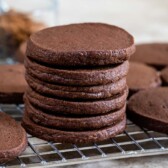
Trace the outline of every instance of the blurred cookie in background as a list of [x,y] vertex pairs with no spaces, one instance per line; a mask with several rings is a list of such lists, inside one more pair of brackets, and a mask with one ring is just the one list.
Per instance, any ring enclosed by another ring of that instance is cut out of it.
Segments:
[[18,48],[22,42],[26,41],[28,38],[32,33],[42,29],[46,26],[45,25],[41,23],[36,22],[29,17],[29,15],[11,10],[8,12],[6,12],[0,15],[0,37],[1,35],[0,42],[0,55],[6,57],[13,56]]
[[168,86],[168,67],[167,67],[161,71],[161,78],[164,86]]
[[26,53],[27,41],[26,41],[22,43],[21,44],[15,54],[15,60],[22,63],[24,62],[25,54]]
[[166,66],[168,66],[168,43],[150,43],[148,44],[142,44],[136,45],[136,51],[132,57],[131,56],[131,61],[139,62],[147,64],[152,66],[157,69],[162,69]]
[[27,84],[24,77],[25,70],[23,65],[21,64],[17,64],[13,65],[1,65],[0,68],[0,76],[1,80],[0,85],[0,103],[10,103],[14,104],[18,103],[23,103],[23,95],[25,91]]
[[129,89],[129,95],[131,95],[141,90],[146,89],[157,87],[161,85],[161,81],[160,79],[159,72],[156,71],[153,67],[146,65],[142,63],[132,62],[130,62],[130,67],[129,72],[127,76],[127,82]]

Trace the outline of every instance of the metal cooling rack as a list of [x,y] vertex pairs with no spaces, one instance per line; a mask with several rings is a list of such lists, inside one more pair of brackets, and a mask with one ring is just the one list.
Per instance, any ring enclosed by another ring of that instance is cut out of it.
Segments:
[[[10,162],[5,165],[0,165],[1,168],[7,168],[30,167],[32,168],[37,167],[43,167],[48,168],[52,167],[70,165],[97,161],[115,159],[120,159],[124,158],[144,156],[155,155],[168,154],[168,135],[155,132],[143,129],[128,121],[127,124],[127,128],[125,132],[121,134],[116,137],[103,142],[91,144],[66,144],[47,142],[32,136],[28,135],[28,146],[25,152],[15,160]],[[24,105],[0,105],[0,110],[5,112],[9,114],[14,117],[18,121],[20,121],[23,113]]]

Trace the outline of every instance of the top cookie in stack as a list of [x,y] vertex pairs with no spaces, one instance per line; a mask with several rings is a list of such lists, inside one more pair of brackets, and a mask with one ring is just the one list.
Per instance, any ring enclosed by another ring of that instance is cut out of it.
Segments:
[[75,24],[50,28],[41,31],[31,36],[28,42],[25,62],[26,72],[26,79],[29,86],[25,95],[25,115],[22,124],[29,133],[46,140],[57,142],[80,143],[101,141],[113,137],[122,132],[125,128],[126,121],[125,112],[125,107],[128,91],[126,83],[126,76],[128,72],[129,66],[128,60],[135,50],[133,37],[126,31],[118,27],[110,25],[98,23],[85,23],[81,24]]
[[65,26],[60,26],[46,29],[38,32],[31,36],[28,42],[27,52],[27,56],[34,59],[34,60],[38,61],[52,65],[59,66],[64,66],[68,67],[73,66],[92,66],[109,65],[123,62],[129,58],[135,51],[134,41],[133,37],[124,30],[118,27],[105,24],[95,23],[85,23],[83,24],[73,24]]

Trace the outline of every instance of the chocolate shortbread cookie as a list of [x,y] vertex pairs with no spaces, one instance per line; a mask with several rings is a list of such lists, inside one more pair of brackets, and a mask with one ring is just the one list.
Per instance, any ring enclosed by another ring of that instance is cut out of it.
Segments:
[[90,86],[83,87],[77,86],[64,86],[47,83],[40,80],[36,79],[31,76],[27,74],[26,75],[26,79],[30,87],[37,92],[43,95],[49,95],[54,96],[59,98],[70,99],[85,99],[90,100],[107,98],[112,97],[122,92],[126,89],[126,78],[123,78],[118,81],[117,81],[114,83],[106,84],[108,85]]
[[168,86],[168,67],[167,67],[161,71],[161,78],[163,82],[163,85]]
[[129,89],[129,94],[132,94],[140,90],[147,89],[160,86],[161,84],[161,82],[159,74],[155,69],[149,66],[142,63],[132,62],[130,64],[129,72],[127,76],[127,82]]
[[30,61],[30,59],[26,58],[25,64],[28,75],[29,74],[35,78],[51,83],[53,83],[65,85],[86,86],[102,85],[115,82],[124,77],[128,74],[129,64],[127,60],[123,63],[118,65],[114,65],[110,67],[103,68],[89,69],[69,69],[67,70],[63,69],[59,69],[47,67],[34,62],[35,61]]
[[20,124],[16,123],[16,121],[6,114],[2,112],[0,112],[0,164],[1,164],[14,159],[18,156],[26,149],[27,143],[27,138],[25,130],[22,128]]
[[27,102],[25,110],[28,115],[32,121],[38,124],[43,126],[50,127],[62,130],[71,130],[75,131],[86,130],[90,130],[102,128],[114,125],[119,122],[122,121],[125,115],[125,106],[122,108],[116,111],[102,115],[94,116],[85,116],[83,117],[79,116],[67,115],[56,115],[48,114],[47,111],[41,110],[32,106],[29,102]]
[[33,89],[28,88],[27,93],[26,91],[25,99],[28,99],[30,103],[42,109],[47,110],[56,114],[60,113],[61,114],[66,114],[89,115],[103,114],[107,113],[111,111],[114,111],[121,108],[125,105],[125,102],[127,97],[128,91],[127,89],[122,93],[114,97],[108,98],[108,99],[89,101],[75,101],[65,100],[49,97],[43,96],[32,90]]
[[1,80],[0,85],[0,103],[23,103],[23,95],[26,89],[27,84],[24,78],[24,66],[21,64],[18,64],[14,65],[1,65],[0,68],[0,76]]
[[39,125],[30,120],[30,119],[27,114],[25,112],[22,123],[23,126],[29,134],[31,134],[37,137],[48,141],[66,143],[85,143],[101,141],[111,138],[123,132],[125,128],[126,124],[126,117],[124,117],[124,119],[115,125],[114,125],[100,129],[89,131],[78,131],[80,132],[74,131],[66,131],[55,129],[49,128],[42,126]]
[[136,51],[134,55],[132,55],[131,60],[132,61],[140,62],[148,64],[155,67],[156,68],[160,69],[168,65],[168,43],[150,43],[148,44],[141,44],[136,46]]
[[131,97],[128,103],[128,108],[127,113],[129,118],[135,123],[141,126],[142,127],[150,129],[156,131],[166,133],[168,133],[168,87],[162,87],[158,88],[154,88],[142,91],[141,91],[137,93]]
[[90,66],[107,65],[111,64],[124,62],[124,61],[129,59],[130,55],[134,53],[135,49],[133,37],[126,31],[118,27],[106,24],[96,23],[83,23],[81,24],[74,24],[63,26],[59,26],[45,29],[36,33],[31,36],[28,42],[26,55],[38,61],[59,66]]

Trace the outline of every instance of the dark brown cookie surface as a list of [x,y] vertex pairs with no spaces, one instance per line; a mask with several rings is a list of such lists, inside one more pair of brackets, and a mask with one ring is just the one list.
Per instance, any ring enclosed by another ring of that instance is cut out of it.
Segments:
[[0,164],[14,159],[22,153],[25,149],[27,145],[27,139],[25,130],[22,128],[20,124],[16,123],[16,121],[6,114],[2,112],[0,112]]
[[37,92],[41,94],[54,96],[59,98],[72,99],[85,99],[90,100],[106,98],[112,97],[122,92],[126,89],[126,78],[121,79],[118,81],[114,83],[111,83],[106,85],[82,87],[74,86],[64,86],[47,83],[40,80],[36,79],[31,76],[27,74],[26,75],[26,79],[30,87]]
[[60,113],[61,114],[66,114],[89,115],[103,114],[122,108],[125,104],[128,92],[127,88],[123,93],[122,93],[114,97],[106,99],[101,100],[87,101],[73,101],[65,100],[54,98],[43,96],[35,92],[31,89],[29,88],[26,93],[25,98],[26,99],[28,99],[30,103],[42,109],[47,110],[56,114]]
[[127,83],[129,88],[130,94],[134,93],[140,90],[151,88],[157,87],[161,85],[161,82],[159,74],[155,69],[142,63],[135,62],[131,62],[130,65],[129,72],[127,76]]
[[160,69],[168,65],[168,43],[150,43],[148,44],[141,44],[136,46],[136,51],[134,55],[132,55],[131,60],[132,61],[145,63],[153,66]]
[[131,97],[128,103],[128,108],[127,113],[128,111],[128,117],[134,122],[142,127],[150,129],[156,131],[166,133],[168,133],[168,87],[162,87],[158,88],[155,88],[142,91],[141,91],[137,93]]
[[163,85],[168,86],[168,67],[167,67],[161,71],[161,78],[163,82]]
[[35,59],[39,61],[59,66],[78,66],[107,65],[115,63],[120,63],[128,59],[132,54],[135,50],[134,41],[133,37],[126,31],[118,27],[110,25],[98,23],[84,23],[80,24],[74,24],[63,26],[59,26],[45,29],[36,33],[31,36],[28,42],[27,51],[27,56]]
[[48,128],[38,125],[31,121],[27,114],[25,114],[23,118],[22,124],[24,128],[25,128],[27,132],[37,137],[45,140],[54,142],[71,143],[85,143],[101,141],[111,138],[123,132],[125,128],[126,124],[126,117],[120,122],[115,125],[91,131],[78,131],[80,132],[74,131],[63,131],[55,129]]
[[24,77],[24,66],[21,64],[18,64],[14,65],[1,65],[0,68],[0,76],[1,80],[0,85],[0,103],[22,103],[23,101],[23,95],[25,91],[27,85],[25,80]]
[[105,85],[103,84],[111,83],[115,82],[124,77],[128,74],[129,64],[127,60],[123,63],[118,65],[114,65],[110,67],[105,68],[91,69],[69,69],[67,70],[63,69],[59,69],[47,67],[36,63],[27,58],[25,62],[27,73],[34,77],[47,82],[65,85],[84,86]]
[[77,116],[73,117],[73,115],[67,116],[47,114],[47,111],[43,111],[34,107],[28,102],[26,102],[26,108],[25,110],[27,114],[28,114],[32,121],[38,124],[43,126],[50,127],[62,130],[71,130],[75,131],[88,130],[92,130],[114,125],[119,122],[122,121],[125,115],[125,106],[121,109],[107,114],[95,116],[83,116],[85,117]]

